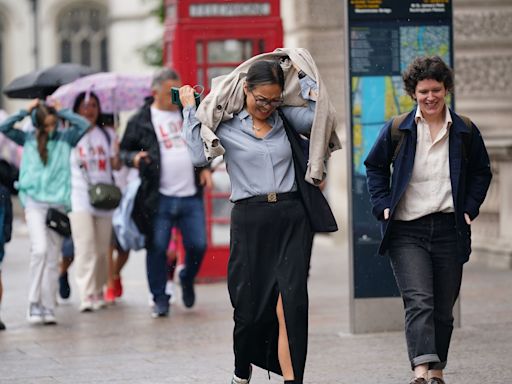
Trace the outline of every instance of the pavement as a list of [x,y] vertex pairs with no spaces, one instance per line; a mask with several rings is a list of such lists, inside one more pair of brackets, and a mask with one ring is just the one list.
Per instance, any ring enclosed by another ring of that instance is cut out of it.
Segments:
[[[232,313],[225,282],[197,285],[197,305],[189,310],[183,307],[179,293],[168,318],[151,319],[145,274],[144,251],[132,253],[122,276],[125,292],[121,301],[106,309],[92,313],[79,313],[76,285],[72,284],[72,296],[69,302],[59,305],[57,310],[58,326],[30,326],[26,320],[28,286],[29,240],[26,232],[18,228],[7,248],[3,267],[4,297],[0,314],[8,329],[0,334],[0,384],[95,383],[178,383],[188,384],[197,383],[228,384],[233,368],[232,341]],[[393,384],[408,383],[410,375],[403,332],[392,332],[355,335],[349,333],[349,280],[347,255],[344,247],[327,236],[317,236],[313,252],[310,282],[310,315],[309,350],[304,382],[314,384],[331,383],[340,384]],[[461,327],[454,331],[449,361],[445,374],[446,384],[487,383],[512,383],[512,270],[497,270],[469,262],[465,268],[461,294]],[[272,374],[269,381],[268,372],[255,368],[251,384],[282,383],[282,379]]]

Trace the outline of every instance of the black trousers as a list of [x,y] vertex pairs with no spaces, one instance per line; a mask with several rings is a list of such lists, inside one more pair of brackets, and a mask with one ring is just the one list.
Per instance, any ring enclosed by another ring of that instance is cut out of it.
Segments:
[[389,252],[392,268],[403,299],[405,311],[405,328],[408,353],[412,368],[422,364],[428,364],[430,369],[445,369],[453,327],[453,307],[459,294],[462,275],[462,265],[457,259],[457,248],[456,231],[454,214],[435,213],[412,221],[396,221],[392,223]]
[[236,203],[232,211],[231,227],[230,258],[228,268],[228,288],[234,311],[234,335],[235,372],[242,378],[247,378],[250,363],[281,375],[277,352],[278,326],[276,311],[278,295],[282,297],[293,368],[297,384],[302,382],[307,351],[308,329],[308,300],[307,281],[313,236],[301,202],[297,199],[267,203]]

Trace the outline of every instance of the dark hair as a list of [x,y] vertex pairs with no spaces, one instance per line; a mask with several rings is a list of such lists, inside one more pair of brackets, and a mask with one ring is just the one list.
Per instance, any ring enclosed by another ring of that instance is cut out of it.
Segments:
[[261,61],[257,61],[251,65],[247,73],[246,79],[246,83],[249,90],[253,90],[254,88],[260,85],[277,84],[284,90],[284,74],[281,66],[278,61],[262,60]]
[[[73,106],[73,112],[78,113],[81,104],[85,99],[87,95],[87,92],[80,92],[76,97]],[[100,101],[97,95],[93,92],[89,92],[89,97],[94,99],[97,103],[98,107],[98,117],[96,123],[96,125],[101,126],[102,124],[101,118],[102,114]]]
[[38,151],[43,164],[47,165],[48,158],[48,154],[47,145],[49,138],[49,134],[44,128],[44,123],[47,116],[52,115],[58,119],[56,108],[49,106],[42,102],[41,101],[32,113],[33,115],[33,124],[37,130],[36,133],[36,138]]
[[416,58],[412,61],[402,75],[404,85],[404,89],[409,96],[413,97],[417,86],[418,82],[430,79],[442,82],[449,93],[453,93],[454,86],[453,73],[446,63],[438,56],[424,56]]

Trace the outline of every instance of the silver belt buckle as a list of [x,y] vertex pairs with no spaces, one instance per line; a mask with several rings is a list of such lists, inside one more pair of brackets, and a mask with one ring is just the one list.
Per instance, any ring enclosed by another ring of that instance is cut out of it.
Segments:
[[277,194],[274,192],[272,192],[267,194],[267,202],[272,203],[278,202],[277,201]]

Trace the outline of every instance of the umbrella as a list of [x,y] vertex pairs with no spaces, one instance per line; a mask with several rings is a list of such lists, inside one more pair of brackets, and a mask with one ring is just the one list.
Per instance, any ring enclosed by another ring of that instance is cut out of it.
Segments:
[[145,98],[151,95],[151,87],[152,75],[139,75],[121,74],[110,72],[101,72],[78,79],[57,89],[49,98],[59,101],[63,107],[71,108],[77,96],[82,92],[94,92],[99,98],[102,112],[107,113],[114,113],[134,109],[143,105]]
[[14,98],[22,98],[26,99],[38,97],[42,99],[49,95],[62,85],[71,82],[80,77],[88,75],[98,72],[87,66],[71,63],[62,63],[44,69],[33,71],[25,75],[16,78],[4,88],[3,92],[9,97]]

